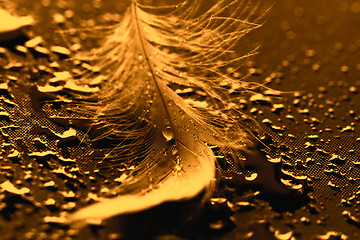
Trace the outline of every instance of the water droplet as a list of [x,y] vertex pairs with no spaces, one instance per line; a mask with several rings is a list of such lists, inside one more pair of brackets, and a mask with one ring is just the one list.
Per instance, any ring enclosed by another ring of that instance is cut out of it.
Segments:
[[319,136],[315,134],[314,135],[310,135],[309,134],[308,139],[312,140],[316,140],[319,139]]
[[294,232],[290,231],[286,233],[281,233],[277,230],[276,232],[275,230],[274,237],[275,235],[276,239],[281,240],[285,240],[292,239],[293,233]]
[[316,55],[316,51],[312,49],[310,49],[306,51],[305,54],[307,57],[314,57]]
[[311,220],[310,222],[310,219],[304,216],[302,217],[301,217],[300,221],[304,224],[310,224]]
[[328,232],[322,235],[317,235],[313,236],[316,237],[313,239],[326,240],[337,239],[341,240],[350,239],[346,235],[339,232],[331,231]]
[[261,94],[253,94],[255,95],[251,96],[250,101],[253,102],[258,103],[269,104],[271,102],[271,98],[267,96],[265,96]]
[[350,72],[349,71],[349,67],[345,65],[344,65],[340,67],[340,71],[344,73]]
[[270,110],[275,113],[279,113],[280,111],[284,110],[284,104],[274,104],[272,109]]
[[335,182],[329,181],[327,185],[332,189],[336,191],[340,191],[341,190],[340,186],[339,186],[334,183]]
[[64,47],[60,46],[52,46],[51,45],[50,50],[58,54],[63,55],[69,55],[71,54],[70,50]]
[[251,175],[249,176],[244,176],[247,181],[254,181],[258,176],[258,174],[256,173],[251,173]]
[[43,186],[47,188],[55,187],[55,185],[56,185],[54,181],[50,180],[52,181],[49,181],[45,183],[44,184]]
[[345,162],[346,158],[342,158],[342,157],[336,154],[332,154],[330,158],[330,161],[336,163],[341,164]]
[[178,156],[178,149],[176,147],[172,148],[172,152],[171,150],[172,155],[176,156],[177,154]]
[[269,158],[268,161],[272,163],[281,163],[282,161],[281,157],[277,157],[279,158]]
[[342,215],[346,217],[349,222],[357,226],[359,226],[360,224],[360,219],[356,218],[352,213],[346,210],[345,209],[342,213]]
[[209,227],[214,230],[219,230],[223,228],[224,226],[224,224],[222,220],[219,220],[213,223],[211,223],[210,222]]
[[162,131],[162,134],[166,139],[168,141],[172,140],[174,137],[174,132],[172,128],[168,127],[166,128]]
[[50,199],[45,200],[44,204],[48,206],[52,206],[56,204],[56,203],[55,199],[51,198],[48,198]]
[[175,167],[175,170],[178,172],[182,170],[182,169],[181,165],[177,164]]

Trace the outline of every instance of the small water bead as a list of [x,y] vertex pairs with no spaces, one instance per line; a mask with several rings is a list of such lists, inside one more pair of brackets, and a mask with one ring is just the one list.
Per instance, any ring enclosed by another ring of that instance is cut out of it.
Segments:
[[171,152],[173,156],[177,156],[178,154],[179,153],[177,148],[175,147],[176,148],[172,148],[172,152]]
[[56,204],[56,203],[55,199],[51,198],[50,198],[46,200],[45,200],[44,204],[47,206],[52,206]]
[[360,13],[360,2],[355,2],[351,4],[350,9],[353,13]]
[[349,89],[350,92],[353,93],[357,93],[358,91],[356,87],[352,86],[350,86]]
[[28,53],[28,49],[25,47],[20,45],[16,45],[15,48],[19,53],[23,53],[24,54]]
[[70,55],[71,53],[72,52],[68,49],[64,47],[60,46],[52,46],[51,45],[50,50],[53,52],[64,55]]
[[250,176],[244,176],[244,178],[248,181],[254,181],[258,176],[258,174],[256,173],[251,173]]
[[170,100],[167,102],[168,106],[173,106],[174,105],[174,101],[172,100]]
[[286,233],[282,233],[278,230],[277,229],[274,233],[274,237],[275,235],[276,239],[281,240],[295,239],[294,237],[293,239],[294,232],[292,231],[290,231]]
[[178,172],[180,172],[182,169],[181,165],[177,164],[175,167],[175,170]]
[[163,137],[164,136],[167,141],[169,141],[173,139],[174,137],[174,132],[172,128],[170,127],[165,128],[162,132]]
[[334,47],[337,51],[341,51],[343,48],[343,44],[340,42],[336,42],[338,43],[335,43]]
[[343,73],[345,73],[349,72],[349,67],[345,65],[344,65],[340,67],[340,71]]
[[316,51],[312,49],[308,49],[310,50],[306,50],[305,55],[308,57],[314,57],[316,55]]
[[[330,231],[322,235],[315,235],[315,239],[323,240],[327,240],[336,239],[343,240],[348,239],[348,236],[340,232]],[[325,219],[322,219],[321,222],[325,221]],[[322,224],[324,224],[323,222]]]
[[316,63],[312,66],[312,70],[314,71],[318,71],[320,69],[321,65],[320,63]]
[[274,158],[268,158],[268,161],[272,163],[281,163],[282,162],[282,158],[281,157],[278,157]]

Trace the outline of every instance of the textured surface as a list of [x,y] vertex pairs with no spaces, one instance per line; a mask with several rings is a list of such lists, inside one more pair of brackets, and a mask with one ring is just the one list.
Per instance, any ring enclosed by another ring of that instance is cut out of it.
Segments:
[[[267,84],[270,88],[284,91],[281,99],[275,91],[260,91],[260,94],[234,102],[236,107],[258,123],[248,122],[249,126],[263,143],[253,147],[246,153],[226,156],[218,160],[222,174],[214,197],[201,214],[195,211],[200,200],[167,204],[143,213],[109,220],[102,225],[98,224],[79,230],[63,226],[56,217],[62,212],[71,211],[109,194],[108,189],[117,184],[118,170],[109,171],[96,164],[96,159],[101,159],[103,153],[92,151],[90,140],[102,132],[95,128],[86,134],[91,122],[62,110],[62,102],[45,104],[55,99],[51,92],[59,89],[41,89],[49,79],[60,86],[68,79],[68,71],[76,75],[91,67],[69,58],[71,52],[96,46],[96,37],[102,38],[102,29],[94,33],[93,26],[108,26],[120,20],[127,3],[122,1],[39,1],[35,2],[16,0],[15,12],[33,16],[37,23],[31,28],[24,29],[29,37],[38,41],[28,42],[27,38],[19,38],[10,43],[2,43],[0,63],[1,85],[0,130],[1,158],[0,167],[1,205],[0,228],[3,239],[62,239],[66,237],[78,239],[143,239],[153,235],[158,239],[358,239],[360,222],[359,209],[359,137],[360,40],[360,1],[330,0],[309,1],[283,0],[275,3],[264,26],[246,37],[246,50],[261,45],[258,55],[246,63],[251,74],[250,80]],[[188,217],[199,217],[197,226],[188,222]],[[78,90],[73,85],[67,89]]]

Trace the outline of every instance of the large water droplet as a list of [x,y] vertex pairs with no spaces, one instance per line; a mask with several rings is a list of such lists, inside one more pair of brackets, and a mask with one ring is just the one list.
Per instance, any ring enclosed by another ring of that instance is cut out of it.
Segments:
[[174,137],[174,132],[172,128],[168,127],[166,128],[162,131],[162,134],[166,139],[168,141],[172,140]]

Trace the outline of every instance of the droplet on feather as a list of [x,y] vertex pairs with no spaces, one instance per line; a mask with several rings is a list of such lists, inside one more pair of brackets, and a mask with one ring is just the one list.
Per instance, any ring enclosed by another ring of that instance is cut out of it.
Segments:
[[172,128],[168,127],[162,131],[163,136],[165,137],[167,141],[169,141],[173,139],[174,137],[174,132]]

